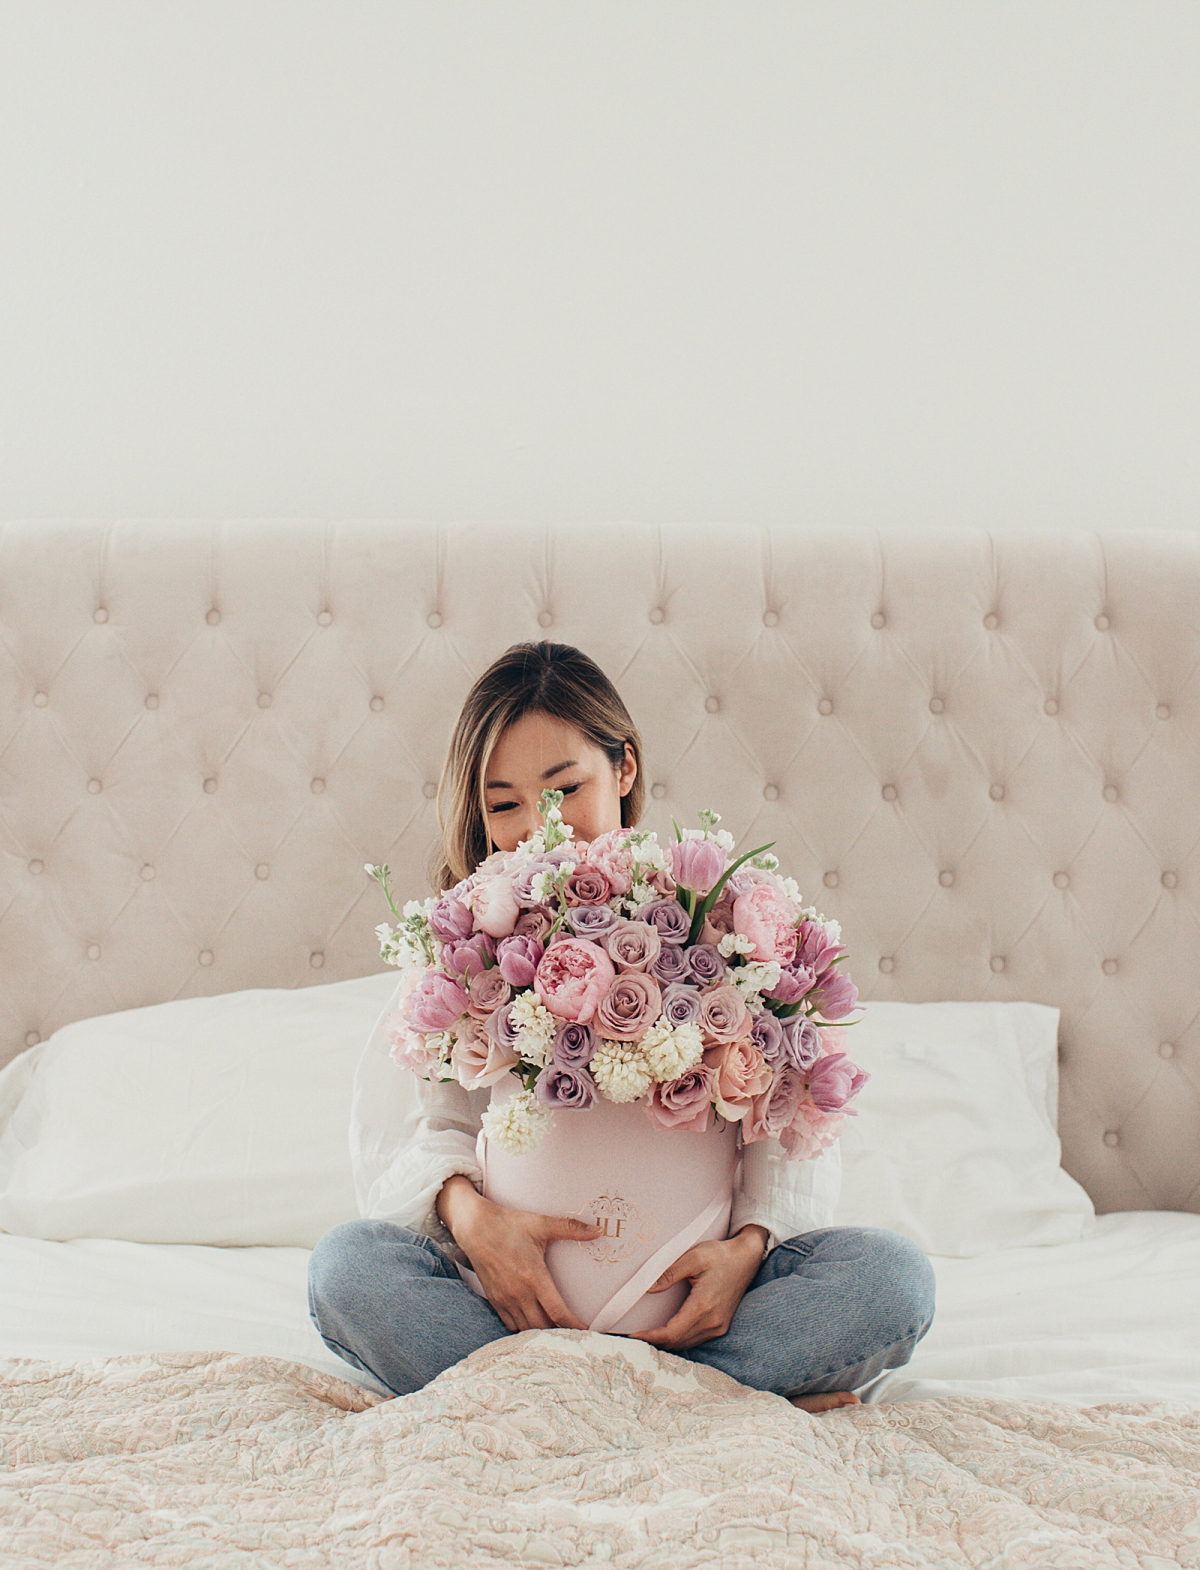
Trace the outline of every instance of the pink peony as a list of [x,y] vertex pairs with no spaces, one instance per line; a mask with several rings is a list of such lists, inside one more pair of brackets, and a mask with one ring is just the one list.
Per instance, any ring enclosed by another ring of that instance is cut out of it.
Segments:
[[501,1080],[517,1064],[517,1055],[513,1049],[496,1040],[477,1020],[467,1020],[459,1027],[451,1054],[451,1062],[461,1087],[469,1091],[485,1088]]
[[656,981],[642,971],[627,971],[617,976],[600,1002],[595,1015],[595,1029],[601,1037],[630,1041],[639,1039],[657,1018],[661,1010],[661,993]]
[[772,1082],[772,1071],[758,1047],[749,1039],[740,1039],[705,1050],[704,1061],[714,1072],[714,1099],[717,1109],[723,1117],[731,1121],[738,1121],[750,1114],[753,1100],[769,1088]]
[[408,1024],[406,1017],[406,1005],[418,986],[418,971],[409,969],[402,977],[397,995],[395,1008],[384,1018],[384,1030],[386,1038],[391,1044],[391,1058],[400,1068],[409,1070],[422,1077],[429,1078],[434,1074],[440,1060],[438,1054],[428,1047],[425,1037]]
[[699,1023],[707,1044],[723,1045],[749,1035],[751,1027],[751,1017],[741,993],[730,984],[722,984],[702,992]]
[[603,938],[603,944],[615,964],[622,970],[645,970],[661,951],[662,943],[657,929],[648,923],[637,920],[623,920]]
[[715,841],[708,839],[689,839],[669,846],[670,871],[677,885],[702,895],[710,892],[728,866],[727,854]]
[[835,1142],[847,1122],[845,1115],[831,1115],[822,1112],[807,1101],[799,1105],[793,1122],[779,1134],[779,1140],[785,1152],[792,1160],[811,1160]]
[[621,843],[628,838],[630,830],[623,828],[600,834],[587,845],[586,865],[599,870],[607,879],[614,895],[626,895],[633,884],[633,862],[629,848]]
[[417,989],[408,997],[404,1011],[407,1022],[414,1029],[422,1033],[432,1033],[450,1029],[463,1015],[467,1006],[467,994],[457,978],[437,970],[425,970]]
[[754,946],[749,955],[750,959],[765,962],[777,961],[784,966],[794,958],[797,943],[796,916],[794,907],[781,891],[766,882],[754,886],[735,900],[733,914],[735,930],[751,940]]
[[497,939],[511,934],[521,913],[511,880],[502,876],[480,878],[464,900],[473,914],[475,924],[480,930]]
[[844,1112],[870,1076],[845,1054],[840,1052],[819,1058],[808,1071],[809,1081],[809,1095],[814,1106],[823,1113],[832,1114]]
[[666,1128],[701,1133],[707,1129],[715,1086],[715,1079],[712,1069],[706,1063],[699,1063],[674,1080],[655,1084],[646,1108],[647,1114],[658,1125]]
[[553,943],[545,952],[535,974],[534,991],[549,1012],[559,1018],[586,1023],[591,1021],[602,999],[614,982],[616,973],[609,955],[598,945],[586,940],[567,936]]
[[472,977],[468,985],[467,1013],[477,1020],[483,1020],[512,999],[512,987],[497,967],[493,967]]

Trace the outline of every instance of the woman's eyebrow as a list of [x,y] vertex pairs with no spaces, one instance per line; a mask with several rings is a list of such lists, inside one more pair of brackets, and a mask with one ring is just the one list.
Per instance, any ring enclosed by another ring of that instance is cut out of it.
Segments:
[[[543,780],[547,780],[566,769],[578,766],[577,760],[566,760],[544,771],[540,777]],[[489,780],[486,785],[486,789],[510,789],[514,788],[510,782],[498,780]]]

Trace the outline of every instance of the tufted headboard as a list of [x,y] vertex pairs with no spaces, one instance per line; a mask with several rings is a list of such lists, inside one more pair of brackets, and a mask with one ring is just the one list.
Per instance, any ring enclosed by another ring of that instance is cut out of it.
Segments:
[[436,828],[435,788],[450,726],[470,682],[510,642],[541,637],[579,644],[614,677],[644,734],[651,827],[713,804],[743,843],[771,840],[808,897],[844,923],[855,976],[868,999],[1033,999],[1062,1009],[1060,1124],[1065,1164],[1103,1209],[1200,1206],[1200,534],[1160,531],[1099,534],[610,527],[580,530],[276,522],[219,524],[9,524],[0,529],[0,1062],[74,1018],[191,994],[334,980],[380,969],[372,930],[385,912],[362,863],[389,861],[402,891],[420,894]]

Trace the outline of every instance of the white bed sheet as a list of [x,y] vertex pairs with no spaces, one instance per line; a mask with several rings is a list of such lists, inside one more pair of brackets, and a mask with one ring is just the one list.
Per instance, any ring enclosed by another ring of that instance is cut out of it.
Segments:
[[[978,1393],[1079,1404],[1167,1398],[1200,1405],[1200,1216],[1138,1211],[1101,1217],[1089,1238],[1070,1244],[1005,1250],[969,1259],[935,1259],[939,1302],[934,1324],[907,1366],[882,1377],[868,1393],[871,1400],[911,1400]],[[298,1248],[222,1248],[93,1240],[59,1243],[0,1234],[0,1357],[78,1360],[145,1351],[220,1350],[290,1359],[379,1389],[325,1348],[307,1317],[306,1287],[307,1250]]]

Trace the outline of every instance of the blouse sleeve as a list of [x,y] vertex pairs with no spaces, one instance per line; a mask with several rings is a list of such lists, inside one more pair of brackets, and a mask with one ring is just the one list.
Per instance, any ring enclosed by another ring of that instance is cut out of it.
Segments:
[[731,1236],[747,1224],[760,1224],[768,1230],[767,1248],[773,1248],[781,1241],[804,1232],[832,1225],[841,1185],[840,1149],[836,1143],[814,1159],[796,1162],[787,1157],[777,1140],[758,1140],[744,1147],[738,1182],[734,1192],[730,1231]]
[[490,1090],[469,1093],[456,1083],[433,1083],[399,1070],[390,1058],[390,1048],[382,1024],[395,1005],[400,982],[379,1017],[364,1048],[355,1074],[349,1135],[352,1166],[359,1212],[364,1217],[394,1221],[449,1248],[453,1242],[434,1208],[441,1188],[450,1175],[464,1174],[480,1189],[483,1175],[475,1153],[482,1112],[490,1100]]

